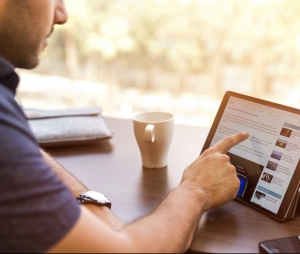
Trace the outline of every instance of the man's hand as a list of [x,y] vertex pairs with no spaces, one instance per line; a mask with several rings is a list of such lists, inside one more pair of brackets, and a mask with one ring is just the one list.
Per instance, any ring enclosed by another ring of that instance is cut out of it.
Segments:
[[180,186],[191,189],[200,191],[202,195],[204,194],[207,199],[204,209],[206,211],[212,208],[220,206],[235,198],[239,188],[240,183],[237,177],[235,167],[230,162],[230,158],[226,153],[233,147],[249,137],[249,133],[245,132],[241,133],[238,133],[234,135],[226,137],[213,146],[208,149],[204,152],[189,166],[185,169]]

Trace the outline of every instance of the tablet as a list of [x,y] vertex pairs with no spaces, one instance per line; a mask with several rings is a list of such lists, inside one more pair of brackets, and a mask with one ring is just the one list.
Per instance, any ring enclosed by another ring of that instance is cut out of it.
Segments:
[[284,221],[289,219],[289,214],[293,208],[292,204],[298,193],[300,176],[300,166],[299,162],[300,154],[300,110],[286,106],[228,91],[230,92],[226,92],[204,145],[201,153],[225,137],[243,131],[248,131],[250,135],[249,138],[231,149],[228,153],[231,163],[235,166],[238,177],[241,183],[236,199],[280,221]]

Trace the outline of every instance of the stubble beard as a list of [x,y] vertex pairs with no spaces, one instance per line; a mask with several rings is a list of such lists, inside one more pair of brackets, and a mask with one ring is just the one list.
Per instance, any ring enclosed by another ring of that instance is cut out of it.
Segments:
[[9,40],[8,39],[6,45],[2,45],[3,40],[0,36],[1,43],[0,44],[0,55],[2,56],[8,61],[16,67],[19,68],[28,69],[32,69],[36,67],[39,63],[39,53],[37,49],[36,51],[36,45],[26,45],[19,43],[14,44]]
[[30,16],[25,14],[26,12],[24,8],[26,6],[18,6],[14,4],[14,1],[7,1],[11,4],[10,8],[15,8],[14,10],[10,9],[9,13],[1,19],[0,30],[0,55],[4,57],[8,61],[16,67],[21,68],[28,69],[32,69],[36,67],[39,63],[39,56],[41,51],[42,45],[42,40],[40,31],[42,31],[38,24],[32,23],[30,20]]

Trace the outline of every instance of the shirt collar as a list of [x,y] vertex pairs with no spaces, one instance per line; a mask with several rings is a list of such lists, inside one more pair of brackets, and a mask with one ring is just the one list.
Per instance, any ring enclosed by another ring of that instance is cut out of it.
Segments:
[[2,57],[0,55],[0,83],[9,88],[14,94],[16,93],[16,89],[18,85],[19,81],[19,77],[15,71],[14,72],[15,67],[10,63]]

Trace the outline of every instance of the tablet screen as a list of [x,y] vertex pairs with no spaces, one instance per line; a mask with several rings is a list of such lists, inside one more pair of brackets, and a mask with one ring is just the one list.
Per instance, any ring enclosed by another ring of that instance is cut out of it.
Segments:
[[243,200],[248,203],[267,210],[274,214],[277,214],[281,206],[298,164],[300,156],[300,118],[299,114],[261,103],[236,96],[232,93],[225,102],[221,113],[217,122],[215,121],[215,129],[212,134],[209,146],[213,145],[225,137],[241,131],[248,131],[250,135],[249,139],[232,148],[228,153],[230,157],[231,162],[236,168],[243,189],[239,191],[237,199]]

